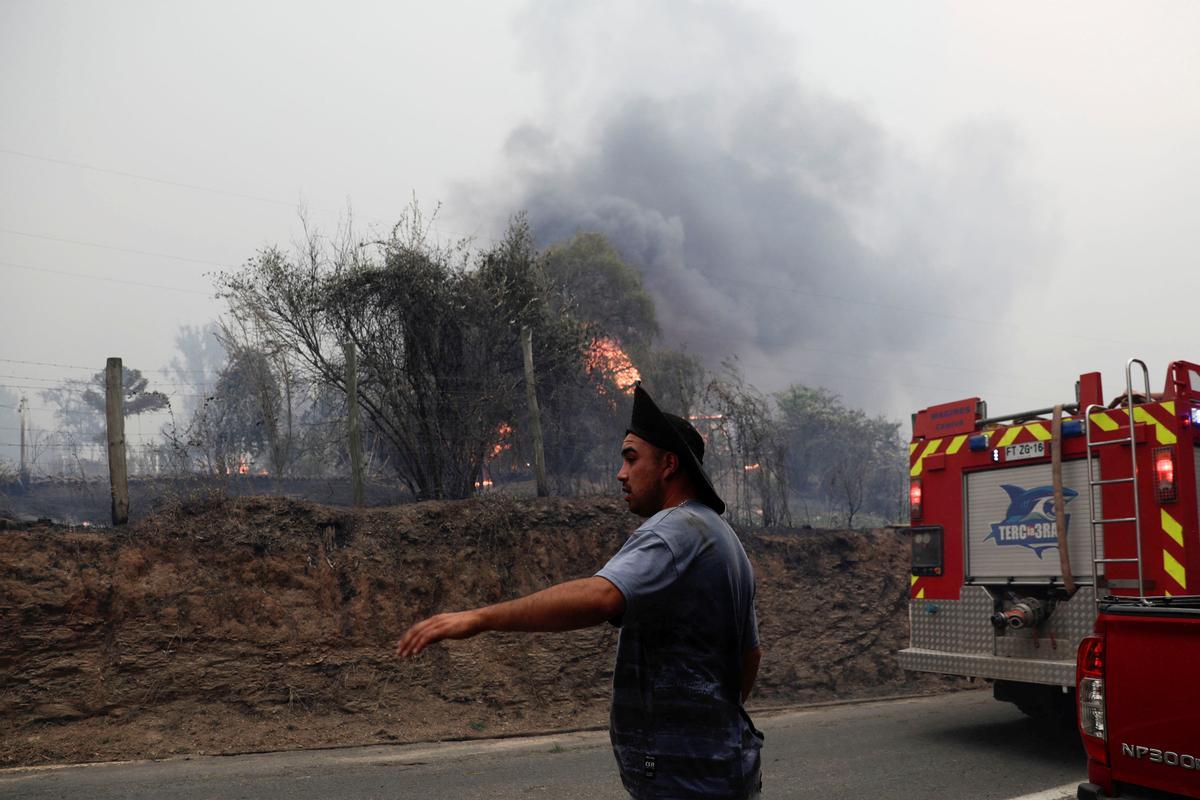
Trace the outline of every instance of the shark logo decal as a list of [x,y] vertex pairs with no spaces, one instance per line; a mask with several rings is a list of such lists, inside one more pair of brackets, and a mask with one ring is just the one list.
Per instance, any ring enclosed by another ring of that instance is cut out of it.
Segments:
[[[1009,495],[1009,504],[1004,521],[991,525],[991,532],[983,541],[993,540],[1001,547],[1018,546],[1030,548],[1041,559],[1046,549],[1058,548],[1057,531],[1058,514],[1055,506],[1052,486],[1043,486],[1027,489],[1013,485],[1000,486]],[[1065,506],[1079,494],[1074,490],[1064,487],[1062,491]],[[1064,534],[1069,528],[1070,515],[1063,513]]]

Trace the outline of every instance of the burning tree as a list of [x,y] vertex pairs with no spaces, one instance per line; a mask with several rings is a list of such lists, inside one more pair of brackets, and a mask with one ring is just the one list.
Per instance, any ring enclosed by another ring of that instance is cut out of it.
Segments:
[[345,236],[330,250],[310,235],[307,249],[294,260],[274,249],[265,251],[241,273],[223,276],[223,291],[239,314],[253,314],[273,347],[293,354],[316,381],[345,390],[344,342],[354,343],[358,353],[358,402],[371,430],[385,441],[398,476],[421,499],[466,497],[473,492],[503,423],[512,424],[521,414],[522,371],[518,337],[522,325],[533,328],[542,364],[551,370],[564,361],[577,360],[578,337],[568,321],[549,314],[529,230],[522,219],[515,219],[502,243],[472,259],[464,244],[444,246],[432,243],[415,204],[375,252]]

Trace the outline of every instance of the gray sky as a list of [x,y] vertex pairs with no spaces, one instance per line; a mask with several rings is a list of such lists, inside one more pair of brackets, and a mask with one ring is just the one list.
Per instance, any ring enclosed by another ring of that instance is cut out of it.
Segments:
[[1098,368],[1115,395],[1127,356],[1147,359],[1156,389],[1171,358],[1200,358],[1186,299],[1194,289],[1192,219],[1200,202],[1199,6],[1193,2],[786,2],[574,2],[304,3],[63,2],[0,0],[0,270],[6,333],[0,341],[0,383],[26,392],[87,371],[13,361],[100,368],[110,354],[148,372],[168,365],[179,325],[205,325],[221,312],[206,274],[242,263],[265,244],[288,246],[300,236],[296,205],[303,201],[315,226],[332,233],[351,206],[358,229],[387,229],[414,195],[428,208],[441,201],[439,234],[489,240],[522,207],[547,239],[586,227],[605,231],[641,267],[660,304],[665,339],[711,361],[736,356],[752,381],[767,391],[795,382],[830,386],[854,405],[900,418],[921,407],[978,393],[1000,412],[1069,401],[1077,374]]

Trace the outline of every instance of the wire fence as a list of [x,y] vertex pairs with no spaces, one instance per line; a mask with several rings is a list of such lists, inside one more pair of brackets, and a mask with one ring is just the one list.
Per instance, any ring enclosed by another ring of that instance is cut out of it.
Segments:
[[[348,418],[345,407],[303,408],[304,413],[276,424],[283,441],[215,425],[197,430],[197,410],[215,397],[216,377],[180,380],[186,369],[146,371],[163,379],[150,379],[144,392],[164,395],[166,406],[153,412],[125,417],[123,435],[132,522],[168,505],[203,496],[273,496],[333,505],[353,506],[355,499]],[[0,518],[23,520],[47,519],[68,525],[109,526],[111,519],[111,474],[103,408],[96,404],[104,393],[93,366],[40,361],[0,359],[25,371],[0,372],[0,389],[18,401],[0,403]],[[379,436],[365,432],[361,502],[368,507],[414,502],[418,495],[400,479]],[[531,465],[512,457],[510,444],[500,440],[490,447],[491,458],[482,467],[474,487],[477,494],[502,493],[533,495],[536,491]],[[32,367],[86,371],[84,378],[33,375]],[[579,482],[576,490],[600,492],[600,487]]]

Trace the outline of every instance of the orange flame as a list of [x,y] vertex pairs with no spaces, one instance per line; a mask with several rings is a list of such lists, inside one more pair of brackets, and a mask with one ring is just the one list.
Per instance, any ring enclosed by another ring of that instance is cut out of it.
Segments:
[[623,393],[632,394],[635,383],[641,378],[640,373],[628,355],[613,338],[601,337],[592,341],[586,355],[586,366],[589,372],[594,374],[598,371],[604,376],[610,378]]
[[507,423],[501,423],[496,430],[497,439],[491,450],[489,460],[495,459],[503,452],[512,448],[512,444],[509,438],[513,432],[513,428]]

